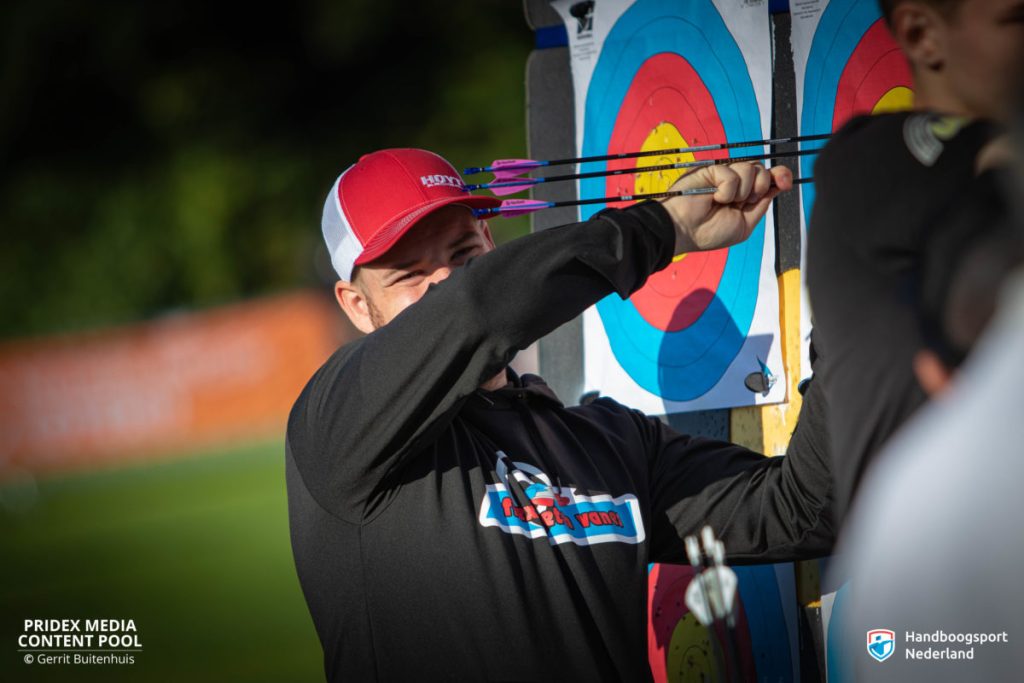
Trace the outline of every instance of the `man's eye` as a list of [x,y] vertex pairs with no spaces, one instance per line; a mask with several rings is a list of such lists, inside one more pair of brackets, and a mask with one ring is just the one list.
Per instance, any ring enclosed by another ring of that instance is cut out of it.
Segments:
[[452,258],[456,261],[463,260],[467,259],[473,252],[475,248],[473,247],[467,247],[459,250],[454,254]]
[[419,271],[411,271],[403,274],[397,278],[394,282],[396,283],[409,280],[419,275]]

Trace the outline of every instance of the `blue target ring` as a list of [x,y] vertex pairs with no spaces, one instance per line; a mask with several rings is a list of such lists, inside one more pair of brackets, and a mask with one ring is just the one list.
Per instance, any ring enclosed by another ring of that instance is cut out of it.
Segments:
[[790,655],[790,633],[786,625],[779,586],[774,565],[733,566],[739,580],[738,588],[747,620],[758,680],[765,681],[784,681],[794,679],[794,667]]
[[[680,3],[661,0],[636,3],[619,18],[606,40],[589,85],[585,111],[582,156],[606,154],[616,123],[616,116],[629,91],[633,78],[647,60],[663,52],[680,54],[700,76],[713,99],[728,141],[762,139],[758,104],[743,55],[712,3],[689,3],[684,6],[685,19],[672,15],[680,11]],[[598,302],[597,308],[616,359],[638,386],[667,400],[689,401],[708,393],[720,380],[746,341],[756,306],[765,234],[763,218],[747,240],[731,248],[713,301],[692,325],[677,331],[664,331],[647,322],[632,303],[613,294]],[[605,179],[582,179],[580,189],[582,197],[604,196]],[[594,204],[580,210],[583,221],[603,209],[606,205]],[[672,122],[671,112],[665,112],[665,121]]]
[[[801,134],[818,134],[832,131],[836,95],[842,74],[850,58],[864,34],[881,16],[877,3],[860,0],[831,0],[819,20],[809,52],[805,74],[801,123]],[[815,188],[813,182],[802,186],[801,193],[805,218],[809,220],[815,196]],[[801,156],[800,164],[803,177],[813,177],[816,155]],[[804,149],[822,148],[826,141],[813,141],[801,144]]]

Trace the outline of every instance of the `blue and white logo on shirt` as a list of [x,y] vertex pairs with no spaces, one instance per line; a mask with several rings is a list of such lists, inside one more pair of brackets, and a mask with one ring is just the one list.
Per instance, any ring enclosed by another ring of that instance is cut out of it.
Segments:
[[[512,463],[503,452],[499,451],[496,471],[501,483],[488,485],[481,502],[479,521],[482,526],[499,528],[507,533],[518,534],[532,538],[548,537],[551,544],[571,542],[581,546],[607,542],[640,543],[646,538],[638,501],[635,495],[630,494],[614,497],[606,494],[591,496],[577,494],[575,487],[555,488],[546,474],[530,464],[517,462]],[[532,503],[521,506],[509,492],[509,476],[521,483]]]

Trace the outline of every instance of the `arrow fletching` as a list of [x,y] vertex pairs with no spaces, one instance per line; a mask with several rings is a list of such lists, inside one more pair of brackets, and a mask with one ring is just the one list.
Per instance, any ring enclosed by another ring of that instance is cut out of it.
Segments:
[[500,171],[523,170],[534,168],[544,165],[545,162],[528,159],[502,159],[495,160],[487,170],[492,171]]
[[498,207],[479,209],[474,209],[474,214],[478,217],[483,217],[495,215],[501,215],[509,218],[552,207],[555,202],[549,202],[526,199],[512,199],[504,200]]
[[831,133],[817,134],[711,144],[669,149],[618,153],[600,155],[547,160],[515,159],[501,159],[492,161],[490,166],[464,168],[464,175],[500,170],[509,171],[517,170],[522,171],[542,166],[551,166],[651,156],[658,156],[662,154],[710,151],[725,149],[764,146],[773,146],[786,144],[830,139]]
[[686,589],[684,596],[685,602],[690,611],[701,624],[706,627],[712,626],[714,619],[714,613],[712,607],[709,603],[710,597],[707,592],[703,574],[698,573],[694,575]]
[[501,196],[512,194],[529,189],[535,185],[545,182],[546,178],[522,178],[520,179],[508,180],[478,184],[469,184],[464,187],[466,191],[490,190],[494,195]]
[[540,179],[535,179],[528,178],[520,180],[522,182],[509,182],[491,183],[487,184],[485,189],[489,189],[495,196],[505,196],[527,190],[544,180]]
[[483,167],[470,167],[463,170],[463,175],[470,175],[483,172],[492,172],[503,171],[505,172],[516,171],[520,172],[510,177],[516,177],[526,171],[547,164],[545,162],[528,159],[497,159],[492,162],[491,165]]
[[505,181],[516,180],[531,170],[530,168],[525,168],[520,170],[513,169],[501,170],[497,170],[493,172],[494,180],[498,182]]

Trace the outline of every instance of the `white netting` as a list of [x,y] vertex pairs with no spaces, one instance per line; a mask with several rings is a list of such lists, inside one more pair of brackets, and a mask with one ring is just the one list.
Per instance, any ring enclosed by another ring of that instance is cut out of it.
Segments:
[[340,204],[338,189],[341,178],[353,167],[351,166],[342,173],[334,183],[325,201],[322,219],[322,231],[333,266],[341,279],[350,282],[355,260],[362,251],[362,247],[352,229]]

